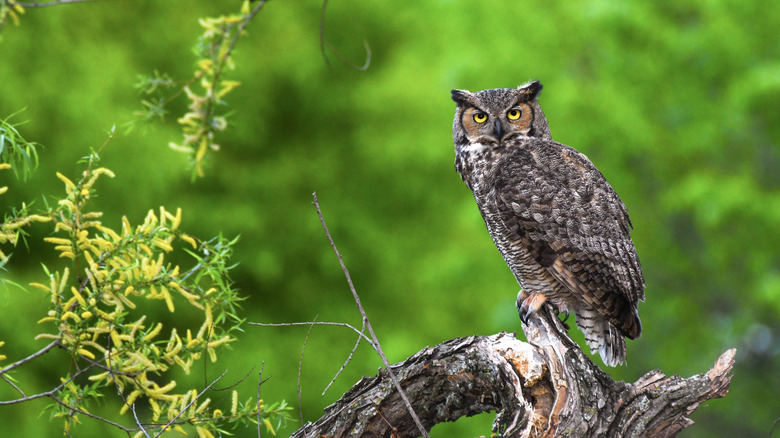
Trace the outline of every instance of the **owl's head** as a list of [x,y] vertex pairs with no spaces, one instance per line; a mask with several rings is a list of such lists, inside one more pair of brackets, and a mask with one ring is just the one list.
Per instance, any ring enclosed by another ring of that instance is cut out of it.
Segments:
[[480,149],[495,149],[512,138],[520,136],[551,139],[548,124],[536,98],[543,87],[539,81],[532,81],[515,89],[489,89],[473,93],[466,90],[452,90],[452,99],[458,104],[453,124],[453,137],[456,154],[460,154],[470,146]]

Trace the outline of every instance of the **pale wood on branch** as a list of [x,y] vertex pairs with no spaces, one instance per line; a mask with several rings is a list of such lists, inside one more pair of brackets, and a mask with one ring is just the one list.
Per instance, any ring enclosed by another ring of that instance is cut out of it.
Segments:
[[[632,384],[613,380],[588,358],[569,337],[562,323],[547,308],[531,317],[523,328],[529,342],[522,342],[509,333],[453,339],[433,347],[426,348],[406,360],[391,367],[425,428],[429,430],[436,424],[489,411],[497,412],[493,430],[502,437],[670,437],[693,423],[688,417],[703,401],[724,396],[728,391],[735,352],[733,348],[722,354],[709,371],[685,379],[678,376],[667,377],[659,370],[651,371]],[[402,402],[386,371],[381,370],[376,377],[362,379],[339,400],[327,408],[324,417],[297,430],[291,437],[417,437],[419,431]]]

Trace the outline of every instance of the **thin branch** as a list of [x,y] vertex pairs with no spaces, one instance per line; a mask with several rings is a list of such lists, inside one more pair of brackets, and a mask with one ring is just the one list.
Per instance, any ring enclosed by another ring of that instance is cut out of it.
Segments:
[[327,7],[328,0],[323,0],[321,11],[319,27],[320,51],[328,67],[332,68],[325,49],[325,45],[346,65],[356,70],[365,71],[369,68],[371,60],[371,51],[368,42],[364,39],[364,47],[366,51],[366,60],[363,66],[358,66],[350,62],[344,55],[339,52],[327,38],[325,34],[324,24],[325,22],[325,14]]
[[[221,56],[220,61],[217,67],[214,71],[214,74],[209,91],[209,94],[216,93],[216,88],[221,74],[227,61],[231,55],[238,41],[247,25],[251,21],[267,2],[269,0],[261,0],[250,12],[244,20],[240,24],[226,52]],[[206,120],[210,119],[213,106],[213,101],[210,99],[206,109]]]
[[[303,418],[301,397],[302,387],[301,383],[302,365],[303,358],[306,346],[312,329],[315,324],[313,322],[309,327],[302,347],[299,362],[297,378],[297,393],[299,413],[301,424],[304,424]],[[316,322],[316,316],[315,319]]]
[[423,437],[430,438],[429,434],[421,422],[393,371],[391,370],[389,361],[383,351],[365,310],[357,293],[348,270],[344,264],[343,259],[334,242],[330,234],[321,211],[316,194],[316,192],[312,194],[313,198],[313,202],[325,233],[338,260],[346,279],[354,300],[363,318],[365,326],[368,330],[370,335],[373,340],[372,345],[382,360],[386,369],[406,408]]
[[226,60],[231,54],[238,40],[243,32],[245,28],[248,24],[262,8],[266,4],[268,0],[262,0],[256,5],[239,26],[237,34],[234,37],[228,49],[224,55],[221,63],[214,78],[219,75]]
[[134,403],[129,407],[132,411],[135,422],[143,433],[146,438],[151,438],[142,424],[139,419],[135,408],[135,403]]
[[92,364],[81,370],[78,371],[55,387],[48,391],[23,397],[19,399],[3,401],[0,401],[0,406],[4,405],[8,405],[21,403],[40,398],[48,397],[55,398],[54,394],[55,394],[59,391],[69,383],[73,381],[77,378],[82,374],[88,371],[92,368]]
[[266,323],[248,322],[248,324],[266,327],[300,326],[321,325],[337,326],[346,327],[352,330],[362,338],[371,344],[373,344],[372,340],[365,335],[364,333],[353,326],[347,323],[330,322],[318,321],[313,321],[309,322],[302,322],[280,323]]
[[83,410],[79,408],[68,404],[53,395],[48,396],[56,402],[70,410],[71,412],[81,414],[106,423],[126,432],[134,431],[134,429],[125,427],[125,426],[102,417]]
[[10,379],[6,376],[4,375],[0,375],[0,376],[4,381],[10,385],[20,393],[22,397],[27,397],[26,393],[20,388]]
[[364,40],[364,48],[366,51],[366,58],[365,63],[361,66],[354,64],[348,60],[344,55],[340,53],[330,41],[326,39],[325,43],[327,46],[339,59],[341,61],[349,67],[359,71],[365,71],[369,68],[371,60],[371,50],[367,40]]
[[223,391],[231,389],[242,383],[254,370],[254,366],[249,372],[247,372],[244,376],[234,383],[226,387],[220,388],[212,388],[213,391]]
[[329,59],[325,50],[325,43],[326,39],[324,29],[325,17],[325,13],[327,6],[328,0],[323,0],[321,11],[319,27],[319,31],[320,49],[322,55],[325,61],[327,66],[332,69]]
[[261,413],[261,401],[260,394],[261,386],[263,382],[262,377],[265,362],[263,361],[261,365],[261,369],[259,373],[258,379],[257,402],[257,426],[258,438],[262,438],[261,427],[261,422],[260,420],[261,416],[260,411]]
[[54,6],[69,4],[90,2],[94,2],[105,1],[103,0],[54,0],[45,2],[39,1],[24,2],[16,1],[9,1],[8,4],[12,6],[17,5],[27,8],[36,8]]
[[321,395],[324,396],[327,391],[346,367],[353,357],[361,341],[366,335],[362,335],[365,328],[365,319],[363,322],[363,327],[360,334],[363,336],[358,336],[357,340],[347,359],[342,365],[328,385],[326,386]]
[[[52,397],[56,391],[54,390],[44,392],[35,394],[27,396],[25,396],[22,398],[10,400],[0,400],[0,406],[8,405],[17,404],[33,400],[40,398],[48,397]],[[56,389],[60,388],[64,385],[60,384]]]
[[323,391],[322,396],[329,389],[352,358],[361,341],[364,340],[373,346],[372,340],[365,335],[365,320],[363,320],[363,325],[360,330],[347,323],[327,322],[319,321],[303,322],[281,323],[263,323],[249,322],[250,325],[255,325],[267,327],[298,326],[326,325],[347,327],[353,331],[358,335],[358,339],[355,345],[351,351],[347,359],[342,366],[337,372],[333,378]]
[[55,340],[37,352],[27,357],[7,366],[0,370],[0,375],[3,375],[12,370],[34,359],[43,355],[55,347],[59,346],[59,340]]

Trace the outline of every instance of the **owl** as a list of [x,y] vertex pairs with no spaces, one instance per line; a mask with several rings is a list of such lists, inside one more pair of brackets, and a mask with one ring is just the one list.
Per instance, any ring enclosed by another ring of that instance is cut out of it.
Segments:
[[645,299],[642,269],[630,233],[632,225],[624,204],[602,174],[585,155],[571,147],[552,141],[548,124],[537,100],[542,85],[536,80],[514,89],[489,89],[474,93],[464,90],[452,90],[452,98],[457,104],[453,127],[456,170],[473,194],[490,235],[521,287],[517,302],[522,322],[546,303],[559,313],[573,313],[592,353],[598,351],[605,364],[613,366],[626,362],[626,338],[635,339],[641,335],[641,324],[637,309],[638,301]]

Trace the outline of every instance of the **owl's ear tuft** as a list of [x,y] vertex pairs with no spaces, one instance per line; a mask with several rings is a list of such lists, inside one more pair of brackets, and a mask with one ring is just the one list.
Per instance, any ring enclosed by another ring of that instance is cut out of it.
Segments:
[[472,93],[467,90],[463,90],[453,89],[451,93],[452,100],[459,104],[466,104],[470,102]]
[[518,87],[518,90],[524,94],[528,95],[530,101],[531,100],[536,99],[539,93],[543,87],[541,83],[537,80],[534,80],[529,82]]

